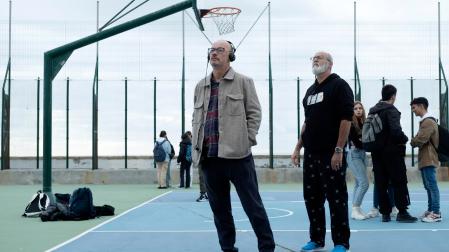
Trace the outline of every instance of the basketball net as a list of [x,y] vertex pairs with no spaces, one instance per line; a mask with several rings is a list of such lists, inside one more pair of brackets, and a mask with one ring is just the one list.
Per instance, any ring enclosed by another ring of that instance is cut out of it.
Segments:
[[234,25],[235,21],[241,12],[241,10],[237,8],[233,7],[216,7],[211,9],[202,17],[205,18],[212,18],[213,20],[216,25],[220,35],[226,34],[229,33],[234,32]]

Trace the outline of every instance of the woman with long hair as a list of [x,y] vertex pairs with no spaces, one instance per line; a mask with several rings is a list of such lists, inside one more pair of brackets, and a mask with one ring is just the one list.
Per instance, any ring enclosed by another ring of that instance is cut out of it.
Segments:
[[354,113],[349,136],[347,162],[348,166],[354,177],[355,181],[353,196],[353,201],[351,217],[356,220],[363,220],[368,217],[362,212],[361,206],[363,199],[369,187],[369,184],[367,172],[367,163],[366,154],[361,141],[363,124],[366,118],[365,110],[362,103],[359,101],[354,101]]

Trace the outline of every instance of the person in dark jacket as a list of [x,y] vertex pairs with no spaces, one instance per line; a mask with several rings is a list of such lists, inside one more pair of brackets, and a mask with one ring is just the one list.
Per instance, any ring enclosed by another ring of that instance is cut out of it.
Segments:
[[314,84],[309,87],[303,101],[305,113],[305,121],[302,127],[301,136],[291,156],[292,162],[297,166],[299,162],[299,152],[304,145],[303,186],[304,198],[310,224],[310,241],[302,247],[300,251],[320,251],[324,248],[326,231],[325,209],[324,205],[326,198],[330,207],[332,239],[334,243],[333,252],[346,252],[349,248],[350,230],[348,216],[348,197],[346,181],[346,162],[344,148],[349,134],[353,113],[354,96],[348,83],[332,71],[333,60],[331,55],[326,52],[317,52],[312,59],[312,71],[316,78]]
[[179,187],[182,188],[189,188],[191,183],[190,168],[192,163],[191,154],[192,143],[191,142],[191,132],[187,130],[181,137],[182,140],[179,145],[180,146],[179,153],[179,154],[177,158],[177,163],[179,164],[180,162],[180,183]]
[[394,105],[396,98],[397,90],[393,85],[387,84],[382,89],[382,100],[369,110],[369,114],[378,114],[382,122],[383,130],[378,134],[376,134],[376,144],[382,145],[382,148],[371,152],[375,180],[375,184],[378,190],[380,212],[382,215],[382,222],[387,222],[391,221],[390,215],[392,208],[388,194],[389,183],[394,188],[394,197],[396,206],[399,211],[395,221],[408,223],[417,221],[417,218],[410,215],[407,210],[410,204],[410,200],[407,183],[406,167],[404,157],[408,138],[402,130],[400,122],[401,114]]

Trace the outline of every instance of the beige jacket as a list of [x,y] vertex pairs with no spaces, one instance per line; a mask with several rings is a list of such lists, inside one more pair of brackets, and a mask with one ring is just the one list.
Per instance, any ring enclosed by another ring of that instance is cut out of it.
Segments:
[[412,147],[419,147],[418,158],[418,167],[421,168],[428,166],[432,166],[439,167],[438,155],[434,147],[438,148],[439,144],[439,136],[438,127],[437,123],[433,120],[425,117],[420,122],[419,130],[414,138],[412,138],[410,143]]
[[[219,84],[218,100],[219,128],[218,157],[222,158],[235,159],[243,158],[251,154],[251,147],[257,144],[256,138],[261,122],[261,109],[254,83],[252,79],[236,72],[231,67]],[[194,94],[194,109],[192,121],[192,159],[195,166],[199,165],[203,145],[204,133],[204,126],[210,97],[211,77],[211,73],[206,79],[202,79],[196,86]]]

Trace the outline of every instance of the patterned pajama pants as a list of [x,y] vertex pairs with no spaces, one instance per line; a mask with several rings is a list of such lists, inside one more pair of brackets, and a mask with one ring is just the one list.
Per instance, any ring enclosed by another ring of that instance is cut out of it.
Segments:
[[331,219],[331,223],[332,239],[335,245],[342,245],[349,249],[349,244],[350,232],[348,216],[348,196],[346,182],[346,168],[347,166],[345,157],[343,157],[343,167],[336,171],[331,169],[331,160],[333,153],[311,153],[305,150],[303,169],[303,188],[304,198],[310,224],[309,233],[310,231],[310,239],[323,247],[325,243],[326,226],[324,201],[327,199],[329,204]]

